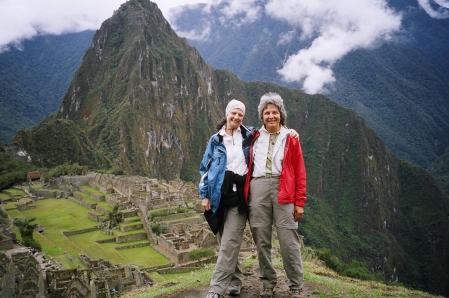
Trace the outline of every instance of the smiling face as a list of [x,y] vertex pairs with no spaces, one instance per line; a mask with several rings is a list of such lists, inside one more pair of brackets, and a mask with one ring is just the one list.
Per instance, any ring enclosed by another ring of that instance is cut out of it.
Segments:
[[272,104],[267,104],[264,110],[262,115],[263,117],[263,122],[265,127],[268,132],[273,133],[277,132],[279,131],[281,126],[280,123],[281,115],[279,109],[276,105]]
[[244,115],[242,110],[238,108],[233,108],[226,116],[226,128],[229,129],[237,129],[241,124],[243,120]]

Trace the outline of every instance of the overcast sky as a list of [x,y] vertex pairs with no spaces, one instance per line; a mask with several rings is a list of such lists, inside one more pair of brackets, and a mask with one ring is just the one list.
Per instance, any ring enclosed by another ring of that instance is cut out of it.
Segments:
[[[95,30],[100,28],[102,22],[112,16],[114,10],[116,10],[127,0],[0,0],[0,53],[5,50],[11,45],[20,46],[21,41],[25,39],[29,39],[39,34],[59,34],[71,32],[78,32],[90,29]],[[163,12],[164,16],[168,17],[168,12],[170,8],[186,4],[192,4],[207,1],[201,0],[153,0]]]
[[[402,15],[388,6],[387,0],[268,0],[263,4],[256,0],[153,0],[159,7],[166,18],[170,21],[170,9],[186,4],[206,3],[213,6],[223,2],[227,3],[221,8],[222,21],[237,24],[254,21],[263,13],[275,18],[288,22],[296,29],[279,37],[279,43],[284,43],[295,38],[310,41],[310,46],[285,59],[283,68],[278,71],[286,81],[301,83],[304,91],[311,93],[323,92],[334,80],[332,69],[333,64],[354,49],[370,48],[386,42],[391,42],[395,34],[401,30]],[[126,0],[0,0],[0,53],[14,46],[21,48],[21,42],[40,34],[58,34],[81,31],[89,29],[95,30],[100,28],[102,22],[111,16]],[[437,19],[449,18],[449,0],[410,0],[414,4],[418,3],[430,17]],[[206,26],[202,32],[183,33],[177,30],[178,34],[188,37],[206,38],[210,34],[214,34]]]

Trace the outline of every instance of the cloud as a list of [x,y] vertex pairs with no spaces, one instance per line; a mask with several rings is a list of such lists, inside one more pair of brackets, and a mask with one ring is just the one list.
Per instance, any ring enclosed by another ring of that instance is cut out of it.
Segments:
[[299,30],[301,40],[310,40],[310,46],[300,50],[285,61],[282,69],[278,71],[287,82],[300,82],[305,92],[310,93],[325,92],[326,85],[335,82],[332,70],[334,63],[351,51],[362,48],[371,48],[383,42],[391,39],[394,33],[400,29],[401,23],[401,16],[388,7],[386,2],[382,0],[337,0],[333,1],[325,0],[304,1],[292,0],[270,0],[266,7],[266,13],[278,19],[286,21]]
[[[12,46],[16,47],[20,49],[22,41],[38,35],[55,34],[55,35],[74,32],[78,32],[86,30],[96,30],[100,28],[102,22],[112,16],[113,12],[119,8],[121,4],[128,0],[0,0],[0,53],[8,49]],[[169,20],[171,9],[180,5],[211,1],[213,0],[150,0],[156,3],[161,10],[165,17]],[[207,31],[204,31],[203,36],[207,36]]]
[[121,3],[125,2],[125,0],[61,0],[0,0],[0,53],[6,50],[12,45],[20,48],[21,41],[31,38],[37,35],[54,34],[59,34],[71,32],[78,32],[86,30],[94,30],[98,29],[103,21],[112,16],[114,10],[118,9]]
[[[229,24],[238,26],[256,21],[264,13],[270,16],[290,23],[293,29],[279,36],[278,45],[285,45],[297,38],[310,45],[291,56],[285,58],[283,68],[278,71],[286,81],[301,83],[307,93],[323,92],[327,84],[334,82],[332,67],[334,63],[349,52],[359,48],[368,48],[389,40],[400,27],[401,17],[387,6],[386,0],[262,0],[154,0],[160,7],[167,19],[180,9],[170,10],[176,6],[203,2],[203,20],[197,20],[202,25],[198,31],[183,32],[177,29],[178,34],[190,39],[205,40],[211,36],[212,19],[207,19],[212,10],[220,15],[219,21],[223,25]],[[21,41],[37,35],[77,32],[90,29],[95,30],[99,28],[102,22],[111,16],[125,0],[0,0],[0,53],[12,46],[20,47]],[[449,0],[418,0],[421,6],[430,14],[441,17],[448,15]],[[432,5],[428,1],[436,1]]]
[[[260,18],[263,12],[263,6],[258,5],[258,0],[183,0],[186,2],[190,1],[192,4],[187,3],[182,6],[178,6],[170,9],[167,14],[168,18],[178,35],[185,37],[191,40],[197,40],[204,41],[208,40],[211,35],[212,30],[211,28],[218,23],[222,26],[241,26],[241,25],[253,22]],[[201,11],[202,17],[197,20],[197,28],[190,31],[183,31],[181,26],[177,26],[176,19],[184,13],[189,10],[198,12]],[[218,19],[210,19],[211,13],[215,13],[219,15]],[[202,3],[196,3],[200,1]]]
[[449,1],[445,0],[417,0],[420,5],[432,18],[441,19],[449,18]]
[[222,23],[225,23],[226,20],[232,19],[235,25],[240,25],[253,22],[259,18],[263,10],[263,7],[259,5],[257,0],[235,0],[219,1],[219,0],[214,3],[215,6],[220,5],[219,11],[223,14]]
[[[212,0],[203,10],[202,18],[209,21],[196,31],[182,32],[177,28],[178,34],[204,41],[213,34],[209,28],[214,20],[209,14],[212,10],[219,15],[219,21],[222,25],[231,24],[237,26],[255,21],[265,13],[268,16],[289,23],[292,28],[289,32],[285,32],[279,36],[277,45],[287,45],[299,38],[302,44],[309,45],[294,54],[284,59],[282,68],[278,72],[286,82],[299,82],[306,93],[326,92],[326,88],[335,81],[332,70],[332,65],[351,51],[362,48],[372,48],[384,42],[391,40],[395,33],[401,29],[401,15],[388,7],[386,0],[274,0]],[[448,2],[448,0],[434,0],[439,1]],[[199,20],[198,23],[205,23]]]
[[[212,30],[213,23],[209,18],[210,10],[211,6],[207,4],[203,3],[196,3],[194,4],[185,4],[181,6],[173,7],[169,9],[167,15],[167,19],[170,21],[171,25],[178,35],[186,38],[190,40],[195,40],[204,41],[208,40],[211,34]],[[177,26],[176,21],[177,18],[187,11],[201,11],[200,16],[196,16],[195,19],[197,26],[197,28],[188,31],[184,31],[182,26]]]
[[211,29],[210,25],[207,21],[201,24],[202,28],[201,31],[196,30],[184,31],[180,30],[179,28],[175,28],[176,32],[178,35],[186,38],[189,40],[194,40],[203,41],[208,40],[208,39],[211,34],[212,29]]

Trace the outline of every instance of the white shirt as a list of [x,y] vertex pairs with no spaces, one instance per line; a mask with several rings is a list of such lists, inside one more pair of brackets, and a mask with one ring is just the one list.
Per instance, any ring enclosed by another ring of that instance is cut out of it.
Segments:
[[[270,137],[270,133],[263,126],[260,130],[260,134],[255,143],[253,148],[253,152],[254,168],[252,177],[262,177],[266,176],[266,166],[268,149]],[[282,126],[281,129],[274,145],[273,151],[272,162],[271,169],[272,167],[272,176],[280,176],[282,169],[282,164],[284,157],[285,148],[285,144],[287,136],[290,131]]]
[[219,132],[220,135],[223,136],[223,143],[226,149],[227,155],[227,160],[226,169],[242,176],[247,173],[247,166],[245,158],[243,153],[242,146],[243,138],[241,132],[240,127],[234,131],[233,135],[227,135],[224,126]]

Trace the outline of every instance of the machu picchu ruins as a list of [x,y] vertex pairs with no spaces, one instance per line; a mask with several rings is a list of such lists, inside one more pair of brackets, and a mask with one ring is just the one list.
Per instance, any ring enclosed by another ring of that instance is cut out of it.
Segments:
[[[137,176],[118,176],[110,174],[90,173],[80,176],[63,176],[46,181],[41,174],[39,180],[31,180],[19,187],[28,195],[18,198],[11,194],[7,200],[4,195],[1,202],[5,211],[14,208],[21,211],[37,207],[36,201],[50,199],[68,200],[86,208],[86,218],[99,223],[93,227],[61,232],[66,238],[101,229],[107,238],[96,242],[101,244],[110,243],[117,245],[116,250],[120,250],[144,246],[150,246],[168,259],[167,265],[147,266],[132,264],[112,264],[109,260],[93,258],[85,253],[74,257],[67,253],[67,257],[71,262],[75,258],[79,258],[84,266],[73,268],[64,268],[61,263],[43,253],[24,247],[13,250],[14,235],[10,232],[11,228],[1,224],[2,234],[0,240],[2,246],[12,253],[8,254],[0,253],[0,297],[87,297],[114,297],[140,287],[148,287],[154,283],[150,272],[179,272],[196,270],[206,263],[215,262],[216,256],[195,260],[189,260],[189,252],[199,249],[208,249],[216,251],[218,242],[204,218],[197,187],[193,183],[179,180],[167,181]],[[241,250],[250,252],[252,243],[249,227],[247,225]],[[116,226],[111,226],[109,218],[114,208],[123,220]],[[45,227],[39,227],[41,231],[45,231]]]

